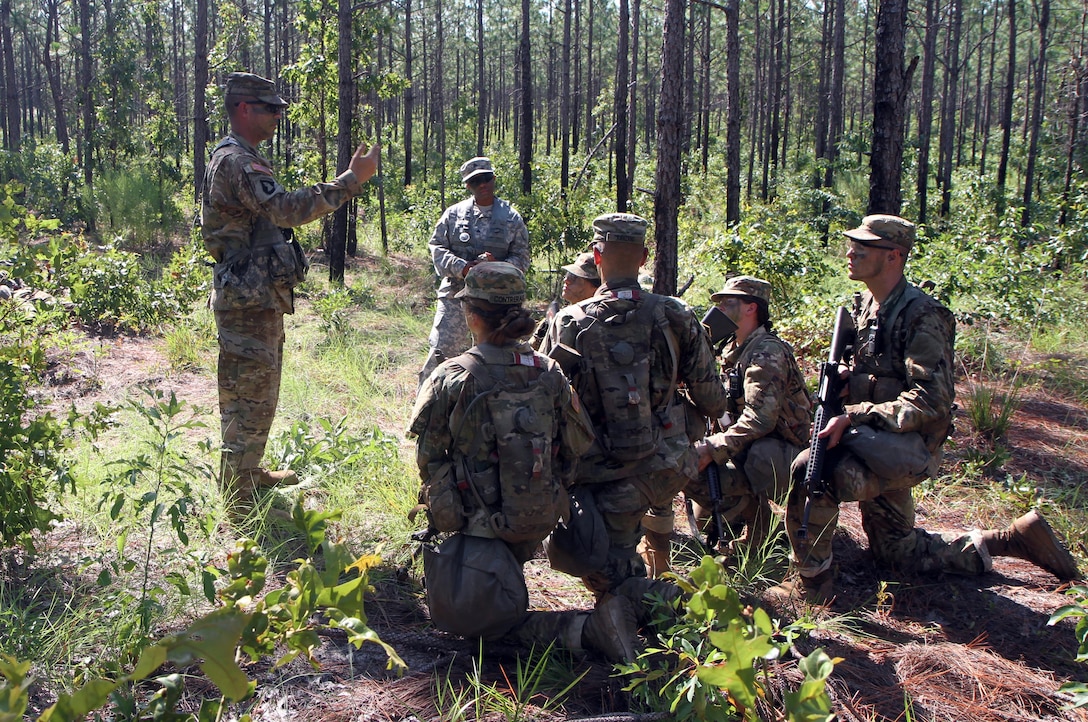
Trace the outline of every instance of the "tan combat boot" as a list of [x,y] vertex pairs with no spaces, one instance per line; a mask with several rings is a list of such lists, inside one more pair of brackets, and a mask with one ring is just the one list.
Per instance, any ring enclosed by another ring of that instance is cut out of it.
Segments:
[[289,486],[297,484],[299,480],[296,473],[292,470],[271,471],[263,468],[256,468],[239,472],[239,478],[243,483],[247,483],[254,488],[270,488],[280,486]]
[[763,596],[769,602],[779,607],[787,607],[792,605],[805,604],[824,606],[830,604],[834,597],[834,588],[835,574],[833,569],[828,569],[814,576],[804,576],[798,573],[793,579],[785,580],[779,584],[765,590]]
[[598,652],[614,663],[631,662],[636,659],[638,652],[638,642],[635,610],[625,597],[606,595],[597,605],[593,612],[585,619],[582,635],[585,648]]
[[982,531],[982,540],[990,556],[1006,556],[1027,560],[1051,573],[1063,581],[1081,578],[1073,558],[1058,539],[1045,519],[1037,511],[1033,510],[1015,520],[1007,529],[1001,531],[993,530]]
[[647,568],[647,575],[651,578],[658,578],[665,573],[671,571],[670,564],[671,543],[669,535],[647,530],[642,541],[638,544],[637,551],[642,558]]

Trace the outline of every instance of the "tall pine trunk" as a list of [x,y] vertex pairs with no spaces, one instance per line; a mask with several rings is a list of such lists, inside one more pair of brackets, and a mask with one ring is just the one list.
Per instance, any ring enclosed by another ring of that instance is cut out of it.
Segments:
[[666,0],[663,30],[661,79],[657,121],[658,139],[658,152],[654,211],[655,257],[653,289],[655,293],[671,295],[676,293],[678,220],[680,197],[680,175],[683,115],[682,93],[684,74],[685,27],[684,0]]
[[870,186],[868,213],[885,213],[899,215],[901,207],[901,176],[904,136],[905,110],[910,77],[917,59],[908,68],[904,68],[904,45],[906,26],[906,0],[881,0],[878,12],[875,39],[875,63],[873,102],[873,120]]

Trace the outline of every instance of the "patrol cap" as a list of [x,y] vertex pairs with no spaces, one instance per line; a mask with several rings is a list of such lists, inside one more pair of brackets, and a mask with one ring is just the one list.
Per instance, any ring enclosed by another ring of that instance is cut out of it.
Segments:
[[463,182],[467,183],[469,180],[478,175],[489,173],[494,175],[494,171],[489,157],[474,157],[464,163],[460,168],[461,177]]
[[727,280],[722,290],[711,295],[711,299],[715,304],[730,296],[741,297],[749,297],[761,299],[769,304],[772,288],[769,282],[752,276],[743,275],[733,277]]
[[232,72],[227,77],[225,89],[227,96],[250,96],[262,102],[286,107],[290,104],[278,95],[274,82],[263,77],[251,73],[241,72]]
[[910,251],[916,238],[914,224],[898,216],[881,214],[865,216],[860,227],[843,232],[847,237],[867,245],[871,245],[883,241],[891,244],[905,251]]
[[571,274],[578,277],[595,281],[599,279],[599,273],[596,265],[594,261],[594,254],[591,252],[582,252],[572,264],[562,266],[562,268]]
[[593,242],[623,242],[644,245],[644,240],[648,223],[645,219],[636,215],[624,213],[609,213],[597,217],[593,222],[594,235]]
[[465,287],[456,294],[456,298],[477,298],[498,305],[512,305],[524,303],[526,295],[526,282],[523,273],[515,266],[507,262],[481,262],[471,268],[465,278]]

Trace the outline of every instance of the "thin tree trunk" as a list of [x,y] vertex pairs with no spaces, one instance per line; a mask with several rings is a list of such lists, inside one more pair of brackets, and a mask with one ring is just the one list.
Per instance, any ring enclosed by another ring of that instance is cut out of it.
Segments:
[[727,109],[726,132],[726,223],[733,226],[740,221],[741,169],[741,156],[740,152],[741,136],[740,79],[739,0],[726,0],[727,44]]
[[947,219],[950,211],[953,158],[956,127],[956,116],[960,69],[959,52],[962,24],[962,0],[952,0],[950,8],[951,19],[946,54],[946,75],[945,96],[942,105],[942,114],[940,134],[938,184],[941,191],[940,216]]
[[630,18],[629,13],[628,0],[619,0],[618,37],[616,56],[616,76],[614,92],[614,115],[616,128],[613,137],[616,166],[616,212],[627,212],[630,194],[627,172],[628,108],[628,51]]
[[1006,202],[1006,192],[1007,174],[1011,142],[1012,126],[1012,117],[1016,71],[1016,0],[1008,0],[1009,38],[1006,80],[1002,113],[1002,124],[1003,128],[1002,145],[997,177],[997,213],[999,217],[1003,214]]
[[1034,81],[1035,90],[1032,108],[1029,143],[1024,182],[1023,206],[1020,225],[1025,228],[1031,224],[1033,195],[1035,183],[1035,167],[1038,155],[1039,137],[1042,125],[1047,63],[1046,55],[1049,45],[1050,0],[1039,0],[1039,44],[1038,59],[1036,63]]
[[481,157],[484,153],[487,112],[487,98],[485,92],[484,16],[483,7],[483,0],[477,0],[476,7],[476,32],[477,46],[476,51],[477,69],[477,123],[476,154]]
[[672,295],[676,292],[678,219],[680,196],[681,135],[683,120],[682,91],[684,74],[685,22],[683,0],[666,0],[662,44],[662,64],[657,123],[658,135],[658,151],[654,213],[655,248],[654,283],[654,293]]
[[627,145],[627,175],[629,186],[633,186],[636,169],[637,124],[637,96],[639,80],[639,67],[638,60],[640,33],[641,0],[634,0],[631,9],[631,26],[632,30],[630,60],[631,67],[628,115],[629,119]]
[[42,58],[51,92],[54,108],[57,141],[61,147],[63,154],[67,156],[69,152],[70,141],[68,133],[67,118],[64,106],[64,98],[60,73],[58,63],[54,61],[51,49],[58,34],[58,8],[59,0],[48,0],[47,6],[46,35],[44,46],[42,50]]
[[21,118],[18,85],[15,67],[12,18],[12,0],[0,0],[0,54],[2,54],[4,83],[4,102],[7,110],[3,113],[5,136],[5,149],[11,152],[17,152],[21,144],[20,122]]
[[926,0],[921,87],[918,111],[918,154],[916,184],[916,190],[918,211],[917,222],[921,224],[927,223],[928,199],[929,162],[931,140],[936,59],[936,45],[939,26],[937,19],[937,0]]
[[412,171],[413,157],[413,123],[415,108],[415,96],[413,70],[413,45],[411,20],[412,16],[412,0],[405,0],[404,37],[405,76],[408,85],[404,94],[403,142],[404,158],[403,185],[406,187],[412,184],[413,177]]
[[194,67],[193,137],[194,191],[194,198],[199,200],[205,172],[206,154],[209,132],[206,107],[206,88],[209,80],[208,37],[208,0],[196,0]]
[[1069,127],[1064,178],[1059,219],[1059,225],[1064,228],[1067,224],[1069,213],[1069,200],[1076,162],[1080,124],[1082,94],[1088,75],[1083,65],[1084,51],[1084,19],[1082,19],[1080,47],[1071,63],[1073,74],[1072,80],[1069,85],[1069,113],[1068,117]]
[[519,164],[521,173],[521,190],[524,195],[530,195],[532,188],[533,109],[532,78],[532,65],[530,51],[530,28],[531,6],[530,0],[521,0],[521,37],[519,46],[520,108]]
[[[354,109],[355,89],[352,58],[352,0],[338,0],[337,12],[338,30],[337,38],[338,108],[336,145],[337,149],[336,170],[347,168],[353,153],[351,130]],[[332,226],[327,246],[329,261],[329,281],[342,286],[344,281],[348,225],[348,214],[350,203],[345,203],[333,213]]]
[[561,160],[560,193],[565,205],[569,183],[570,168],[571,130],[571,50],[570,46],[572,18],[572,0],[564,0],[563,41],[561,60],[560,134]]

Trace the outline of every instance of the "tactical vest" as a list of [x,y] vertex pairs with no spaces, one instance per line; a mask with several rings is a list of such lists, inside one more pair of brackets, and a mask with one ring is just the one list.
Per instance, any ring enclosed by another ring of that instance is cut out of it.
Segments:
[[460,258],[470,261],[478,257],[482,253],[491,252],[498,261],[506,260],[509,250],[507,239],[507,224],[511,215],[509,205],[497,198],[494,201],[487,235],[479,238],[474,231],[473,216],[474,198],[469,198],[453,206],[449,220],[451,226],[448,230],[448,242],[450,250]]
[[[879,313],[865,324],[857,326],[847,404],[853,404],[865,402],[882,403],[895,399],[907,389],[906,347],[911,329],[917,320],[927,314],[937,314],[948,328],[949,344],[946,350],[946,362],[951,368],[955,334],[955,319],[950,311],[912,284],[907,283],[896,307],[885,318]],[[951,418],[942,428],[926,429],[922,432],[929,447],[936,448],[947,436],[951,427]],[[862,311],[862,295],[855,296],[854,318],[858,320]]]
[[[268,247],[285,242],[285,229],[281,228],[261,214],[251,214],[250,246],[248,250],[253,255],[271,252],[266,248],[261,251],[255,250],[264,247]],[[252,151],[248,150],[234,138],[228,135],[213,149],[205,179],[204,193],[206,198],[211,181],[224,159],[232,155],[246,155],[254,157]],[[228,264],[245,255],[246,249],[228,249],[223,261]]]
[[[685,433],[683,414],[673,414],[678,368],[678,344],[664,312],[663,296],[642,293],[638,288],[607,292],[570,307],[569,313],[577,330],[575,349],[585,361],[576,378],[576,388],[594,425],[598,440],[607,457],[619,462],[637,461],[651,457],[656,452],[666,436]],[[651,341],[654,333],[663,333],[669,353],[670,385],[658,407],[654,408],[652,400],[651,373],[655,363],[655,348]]]
[[[485,404],[489,421],[475,434],[467,451],[457,451],[452,462],[469,520],[480,517],[472,509],[484,509],[490,533],[510,543],[539,542],[550,533],[566,506],[566,497],[560,479],[553,471],[554,443],[557,437],[559,420],[554,402],[567,380],[553,363],[539,354],[514,352],[516,365],[531,367],[529,383],[509,383],[501,379],[479,351],[472,349],[454,360],[475,378],[477,395],[467,402],[466,410],[479,404]],[[480,450],[493,448],[485,463],[479,462]],[[463,429],[454,432],[454,448],[460,447]]]
[[744,380],[752,358],[763,344],[780,346],[791,360],[785,393],[784,403],[789,404],[793,407],[786,410],[785,419],[781,415],[776,424],[775,434],[795,446],[804,447],[808,442],[812,402],[790,346],[773,332],[768,331],[762,337],[755,339],[746,347],[735,365],[726,372],[728,396],[727,410],[733,421],[740,417],[746,406],[744,394]]

